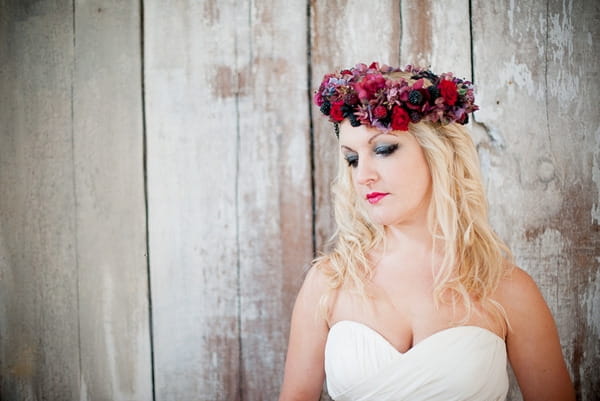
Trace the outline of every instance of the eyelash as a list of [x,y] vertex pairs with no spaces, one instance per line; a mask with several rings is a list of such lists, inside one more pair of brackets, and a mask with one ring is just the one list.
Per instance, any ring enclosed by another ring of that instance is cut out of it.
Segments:
[[[398,144],[394,144],[390,145],[382,145],[375,147],[374,151],[376,155],[385,157],[390,155],[394,153],[398,148]],[[349,166],[355,168],[358,166],[358,156],[354,154],[345,155],[345,159]]]
[[382,145],[378,146],[375,148],[375,152],[377,155],[381,155],[386,156],[392,154],[398,148],[398,144],[392,144],[390,145]]
[[344,157],[349,166],[354,168],[357,167],[358,163],[358,156],[354,155],[348,155]]

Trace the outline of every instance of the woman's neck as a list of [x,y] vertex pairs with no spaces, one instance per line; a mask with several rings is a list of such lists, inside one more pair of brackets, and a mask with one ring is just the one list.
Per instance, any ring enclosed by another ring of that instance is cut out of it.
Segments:
[[386,252],[396,252],[407,255],[411,255],[415,257],[424,256],[431,256],[433,249],[433,237],[425,224],[405,224],[401,225],[385,226],[385,244]]

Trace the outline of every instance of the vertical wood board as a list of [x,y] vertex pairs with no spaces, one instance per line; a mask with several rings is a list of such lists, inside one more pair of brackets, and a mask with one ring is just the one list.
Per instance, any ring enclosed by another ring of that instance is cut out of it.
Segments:
[[241,9],[244,20],[238,25],[240,41],[238,48],[238,73],[244,77],[242,93],[239,99],[238,210],[240,257],[240,306],[243,400],[277,399],[283,376],[285,354],[289,332],[289,321],[295,297],[313,254],[312,243],[311,172],[309,130],[307,64],[307,10],[305,1],[273,1],[267,2],[249,2],[249,10]]
[[236,25],[238,8],[233,1],[224,2],[206,1],[199,2],[175,1],[170,3],[154,2],[144,4],[145,48],[145,74],[148,157],[148,202],[151,282],[155,368],[155,389],[157,401],[174,400],[234,400],[239,392],[238,256],[236,210],[236,152],[237,146],[236,97],[238,82],[235,72],[237,44]]
[[77,1],[75,5],[75,70],[73,86],[74,146],[77,232],[77,255],[79,271],[79,303],[82,400],[150,400],[152,396],[150,335],[149,323],[144,184],[140,33],[140,10],[137,3],[124,3],[116,1]]
[[0,101],[0,138],[0,223],[3,247],[0,252],[0,398],[8,400],[79,400],[79,367],[75,213],[76,205],[73,186],[74,172],[72,148],[71,92],[73,61],[73,45],[72,4],[68,2],[4,2],[0,3],[0,32],[3,38],[0,45],[0,90],[4,95]]
[[[592,99],[598,92],[598,64],[591,61],[592,55],[598,53],[598,8],[590,3],[550,1],[548,5],[529,3],[522,6],[503,1],[473,2],[474,70],[481,108],[476,114],[477,127],[481,132],[479,146],[490,204],[492,224],[514,251],[517,263],[534,277],[547,301],[556,320],[566,359],[580,397],[586,399],[597,392],[599,384],[594,373],[598,365],[598,319],[592,315],[597,296],[598,261],[596,252],[599,248],[598,221],[594,219],[594,209],[597,204],[597,183],[593,183],[592,170],[594,154],[598,154],[598,134],[599,118]],[[522,399],[514,390],[510,400]]]
[[[396,1],[384,1],[374,2],[366,6],[364,2],[353,0],[341,0],[326,2],[310,1],[311,33],[311,95],[319,86],[324,74],[339,71],[362,62],[366,64],[376,61],[382,64],[397,65],[400,57],[401,30],[400,3]],[[337,173],[339,154],[339,148],[332,124],[313,103],[311,98],[313,138],[315,217],[315,240],[317,254],[327,251],[329,247],[328,243],[335,230],[331,185]],[[324,389],[321,400],[331,400]],[[365,18],[367,10],[369,16],[386,16],[382,17]]]
[[401,4],[401,24],[400,67],[409,64],[425,67],[430,67],[434,73],[453,72],[457,77],[470,79],[471,71],[471,60],[469,20],[469,0],[451,0],[442,2],[433,0],[416,1],[404,0]]
[[[400,4],[396,1],[384,1],[374,2],[366,6],[364,2],[356,0],[338,0],[326,2],[311,1],[311,85],[312,91],[318,88],[324,74],[339,71],[344,68],[351,67],[361,62],[367,65],[374,61],[390,65],[398,65],[401,35],[400,16]],[[335,229],[333,214],[333,201],[330,188],[336,173],[339,152],[332,125],[311,102],[314,132],[315,218],[316,244],[317,252],[325,250],[328,241]],[[365,19],[366,10],[369,16],[380,16]]]

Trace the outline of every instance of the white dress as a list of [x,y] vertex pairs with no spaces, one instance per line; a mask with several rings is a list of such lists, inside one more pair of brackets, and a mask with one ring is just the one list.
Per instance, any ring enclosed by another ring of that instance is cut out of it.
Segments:
[[379,333],[366,325],[353,321],[346,320],[335,323],[330,329],[325,348],[325,367],[328,391],[331,397],[337,401],[505,401],[508,389],[507,360],[505,342],[493,332],[477,326],[459,326],[440,331],[426,338],[404,353],[399,352]]

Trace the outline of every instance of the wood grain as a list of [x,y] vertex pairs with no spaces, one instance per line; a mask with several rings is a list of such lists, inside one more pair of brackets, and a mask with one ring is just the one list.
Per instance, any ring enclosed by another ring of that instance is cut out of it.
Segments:
[[[357,0],[339,0],[325,2],[311,1],[311,86],[313,90],[317,89],[324,74],[350,67],[360,62],[367,64],[377,61],[383,64],[399,65],[401,36],[400,4],[396,1],[381,1],[370,3],[367,8],[364,3]],[[312,109],[314,133],[315,219],[316,245],[317,251],[323,251],[335,228],[330,187],[336,172],[338,156],[337,144],[332,125],[322,116],[317,107],[311,104]],[[370,18],[366,15],[379,17]]]
[[471,72],[471,58],[469,20],[469,0],[451,0],[442,2],[428,0],[419,2],[409,1],[401,1],[401,25],[402,29],[400,49],[400,65],[404,66],[408,64],[429,67],[436,73],[451,71],[457,76],[470,78]]
[[248,18],[238,23],[239,37],[248,39],[238,42],[238,73],[244,75],[242,94],[239,98],[238,211],[240,264],[239,270],[241,342],[242,358],[241,375],[244,400],[274,400],[278,398],[283,372],[289,332],[289,321],[294,300],[312,256],[312,208],[307,65],[307,11],[305,2],[297,1],[274,0],[267,3],[263,2],[250,3],[249,8],[240,10]]
[[[517,263],[534,277],[552,310],[558,326],[564,353],[581,399],[588,399],[598,392],[599,381],[593,372],[598,366],[598,317],[592,317],[597,304],[598,251],[599,247],[598,218],[593,216],[598,199],[591,167],[597,165],[598,133],[600,118],[595,107],[586,100],[598,93],[598,64],[591,61],[592,54],[598,54],[598,8],[588,4],[552,1],[548,5],[529,2],[526,7],[517,6],[507,1],[473,2],[473,40],[475,82],[479,88],[479,102],[482,110],[476,113],[476,127],[481,132],[479,146],[487,187],[493,225],[514,250]],[[510,400],[521,400],[514,382]]]
[[72,114],[73,27],[72,22],[72,4],[68,2],[4,2],[0,3],[0,31],[3,39],[0,43],[0,91],[3,95],[0,101],[0,190],[0,232],[2,236],[0,254],[0,398],[8,400],[76,400],[80,398],[78,332],[77,247],[75,209]]
[[236,73],[237,49],[242,39],[235,33],[239,15],[235,2],[199,2],[176,1],[146,3],[144,9],[145,33],[145,75],[148,151],[148,202],[151,286],[153,319],[156,400],[235,400],[239,398],[240,334],[238,309],[239,285],[239,258],[236,204],[237,190],[237,109],[238,77]]
[[140,10],[138,4],[101,0],[75,2],[75,63],[73,85],[74,151],[77,243],[82,398],[92,400],[148,400],[152,399],[150,332],[149,323],[144,182],[140,28]]
[[[128,3],[115,1],[0,1],[0,76],[0,287],[0,399],[13,400],[157,400],[275,400],[281,383],[292,303],[314,250],[323,251],[334,228],[329,188],[336,170],[337,146],[332,127],[309,100],[324,73],[374,60],[393,65],[417,64],[475,79],[480,107],[472,126],[482,165],[493,226],[514,250],[517,262],[536,279],[556,318],[566,359],[581,401],[600,394],[600,313],[600,229],[600,117],[597,110],[600,43],[600,8],[596,1],[395,1],[362,2],[358,0],[241,2],[212,0]],[[147,137],[147,207],[144,201],[144,117]],[[521,400],[514,378],[508,400]],[[149,256],[146,260],[146,227],[149,234]]]
[[[317,89],[324,74],[329,73],[353,66],[361,62],[367,65],[374,61],[390,65],[398,65],[400,56],[401,32],[400,3],[396,1],[385,1],[373,2],[366,6],[364,2],[353,0],[339,0],[326,2],[310,1],[311,29],[310,33],[311,45],[311,90]],[[338,157],[338,147],[332,124],[321,114],[317,107],[311,104],[312,110],[314,173],[315,219],[315,239],[317,254],[325,251],[330,247],[328,243],[335,230],[335,224],[333,214],[333,201],[330,188],[336,173]],[[325,389],[320,399],[330,400]]]

